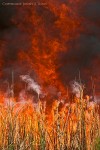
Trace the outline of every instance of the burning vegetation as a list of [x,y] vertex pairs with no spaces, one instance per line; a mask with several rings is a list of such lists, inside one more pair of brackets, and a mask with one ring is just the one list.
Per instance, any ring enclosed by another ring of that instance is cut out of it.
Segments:
[[[25,149],[30,150],[65,150],[69,149],[75,150],[79,149],[84,150],[98,150],[97,140],[100,136],[100,124],[99,109],[99,105],[95,101],[91,101],[89,95],[83,96],[84,92],[84,88],[83,84],[73,81],[72,86],[72,90],[75,95],[71,100],[68,96],[66,100],[59,98],[54,100],[51,107],[48,113],[48,108],[46,102],[47,100],[43,102],[43,98],[41,99],[42,90],[40,86],[28,75],[22,75],[21,78],[27,85],[25,90],[19,94],[20,101],[16,100],[13,96],[13,88],[6,92],[6,94],[0,95],[3,101],[0,105],[1,112],[0,113],[0,149],[4,149],[25,150]],[[37,95],[37,101],[35,102],[33,97],[28,98],[27,91],[28,90],[33,90]],[[71,101],[73,102],[66,102]]]
[[[90,0],[85,1],[81,0],[57,0],[57,2],[43,0],[35,5],[15,6],[14,7],[2,5],[0,16],[1,20],[0,31],[0,95],[0,149],[15,150],[90,150],[97,150],[100,136],[100,129],[99,106],[98,104],[100,101],[99,97],[100,93],[100,77],[98,67],[100,63],[100,42],[99,44],[100,36],[100,23],[95,12],[93,19],[91,17],[91,13],[93,13],[93,5],[98,9],[99,1]],[[77,72],[81,73],[77,80]],[[86,88],[81,80],[81,76],[84,81]],[[11,77],[11,71],[14,70],[14,74],[12,71],[12,80]],[[24,3],[28,3],[28,1],[24,0]],[[8,13],[4,14],[5,9]],[[71,86],[69,86],[70,81]]]

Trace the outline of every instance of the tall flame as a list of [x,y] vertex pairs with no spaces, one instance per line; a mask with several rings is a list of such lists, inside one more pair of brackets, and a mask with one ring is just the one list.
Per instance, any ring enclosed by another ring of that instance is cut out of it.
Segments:
[[28,62],[31,69],[34,70],[38,77],[39,82],[41,83],[44,88],[50,86],[51,86],[55,87],[64,94],[65,94],[65,90],[66,90],[60,78],[59,68],[61,63],[59,59],[59,53],[68,51],[69,45],[69,44],[73,39],[77,39],[79,35],[79,31],[83,30],[82,29],[80,21],[78,17],[72,9],[71,6],[66,6],[68,5],[63,4],[59,7],[57,3],[52,2],[54,3],[44,1],[48,5],[42,6],[34,6],[34,9],[30,7],[24,9],[19,11],[22,14],[24,14],[24,20],[17,24],[19,24],[19,28],[23,31],[28,33],[29,35],[30,40],[31,44],[31,48],[27,52],[21,51],[19,54],[19,59],[22,61],[26,61]]

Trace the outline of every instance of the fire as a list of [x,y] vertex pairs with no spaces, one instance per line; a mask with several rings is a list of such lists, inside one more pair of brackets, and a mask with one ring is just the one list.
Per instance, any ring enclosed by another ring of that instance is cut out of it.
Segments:
[[[68,90],[66,87],[66,83],[62,82],[61,74],[59,70],[62,66],[62,62],[60,60],[60,56],[68,53],[70,58],[72,46],[74,44],[76,49],[75,52],[78,56],[79,52],[79,44],[76,44],[77,39],[80,37],[80,34],[86,32],[84,26],[82,22],[86,19],[79,16],[77,11],[82,8],[81,7],[83,3],[84,7],[86,3],[82,0],[71,0],[67,3],[59,3],[62,1],[55,2],[51,0],[48,2],[44,1],[42,1],[47,5],[33,5],[32,7],[26,6],[22,8],[16,8],[18,11],[16,15],[12,18],[12,22],[17,29],[13,32],[10,38],[12,39],[13,34],[17,31],[22,34],[19,38],[17,34],[16,37],[17,37],[13,42],[12,40],[12,45],[15,45],[16,41],[21,41],[23,44],[20,46],[16,45],[18,50],[15,49],[16,53],[16,60],[14,65],[20,70],[26,69],[27,75],[22,75],[22,73],[20,77],[25,84],[24,90],[23,88],[19,95],[19,98],[13,95],[14,87],[17,83],[17,79],[15,77],[15,84],[8,88],[6,94],[3,92],[0,93],[0,109],[1,107],[0,116],[0,149],[13,149],[17,150],[24,149],[33,149],[38,150],[40,149],[53,150],[57,149],[60,150],[77,148],[87,150],[91,150],[91,145],[94,146],[95,144],[95,139],[100,136],[100,120],[98,110],[98,104],[94,102],[89,102],[91,101],[91,97],[87,95],[84,98],[84,88],[83,84],[78,82],[74,81],[72,86],[73,86],[72,92],[75,96],[74,95],[71,99],[68,94]],[[4,43],[2,52],[0,52],[0,69],[4,67],[12,64],[12,58],[9,62],[9,58],[13,55],[6,56],[7,44]],[[77,57],[71,57],[70,64],[71,61],[76,62]],[[99,64],[99,61],[94,59],[92,64]],[[2,58],[7,57],[7,64],[5,64]],[[34,78],[34,80],[28,72],[28,71],[32,71]],[[45,104],[49,101],[51,107]],[[0,77],[5,74],[0,73]],[[3,56],[2,55],[4,48],[5,50]],[[29,92],[33,92],[31,97],[31,95]],[[87,70],[82,71],[85,73]]]
[[[58,71],[61,64],[59,60],[59,54],[62,52],[67,52],[70,45],[68,43],[72,40],[76,40],[79,35],[80,31],[82,31],[82,28],[81,21],[75,13],[74,11],[74,14],[70,5],[68,6],[64,4],[60,4],[60,8],[57,3],[55,3],[47,2],[47,6],[40,6],[29,7],[19,11],[21,14],[25,14],[23,22],[19,22],[18,25],[21,30],[28,33],[31,45],[31,47],[27,52],[23,52],[23,51],[19,52],[19,60],[24,62],[24,61],[28,63],[31,69],[34,70],[35,74],[37,75],[37,79],[39,82],[43,87],[45,90],[48,86],[52,86],[57,88],[59,93],[59,91],[66,95],[66,89],[64,85],[61,80],[59,71]],[[47,17],[49,16],[50,18]]]
[[[16,7],[16,13],[10,18],[11,24],[15,27],[9,32],[4,32],[4,42],[0,40],[1,45],[0,43],[1,50],[0,55],[0,65],[1,73],[1,77],[5,79],[8,72],[7,70],[9,67],[11,72],[12,67],[19,74],[23,74],[24,71],[26,75],[28,72],[32,72],[35,77],[37,82],[41,85],[45,92],[49,86],[56,87],[57,91],[62,93],[62,95],[66,95],[66,84],[69,84],[69,81],[76,76],[77,76],[79,68],[82,72],[82,74],[86,80],[91,76],[91,70],[95,70],[95,68],[90,67],[90,70],[84,66],[85,60],[83,64],[83,58],[81,62],[81,60],[78,56],[83,57],[80,55],[81,51],[84,56],[83,50],[85,44],[83,43],[83,47],[80,47],[81,41],[84,42],[84,35],[88,38],[87,34],[90,34],[85,24],[92,26],[92,23],[90,22],[81,14],[83,10],[88,4],[91,0],[82,1],[84,0],[68,0],[68,2],[59,0],[56,3],[52,0],[48,1],[44,0],[40,1],[41,5],[34,5],[30,6]],[[99,57],[97,60],[95,59],[90,61],[94,62],[89,66],[93,66],[93,64],[99,64]],[[87,46],[85,51],[86,55],[86,59],[88,56],[87,51],[88,51]],[[65,59],[61,59],[62,55],[67,57]],[[98,72],[92,74],[97,77]],[[15,38],[12,37],[15,33]],[[89,52],[92,51],[90,47]],[[42,5],[43,2],[46,5]]]
[[[11,145],[15,150],[19,149],[15,147],[19,146],[21,148],[23,142],[23,149],[25,149],[28,145],[30,148],[30,145],[36,150],[43,146],[45,149],[49,149],[51,150],[56,148],[57,149],[61,149],[59,148],[65,149],[65,147],[70,148],[74,147],[77,148],[80,144],[80,147],[85,149],[90,150],[91,144],[95,144],[95,140],[99,135],[99,130],[100,122],[97,103],[93,102],[90,102],[90,98],[87,94],[85,99],[84,96],[84,87],[82,83],[75,82],[77,81],[72,82],[72,89],[75,96],[72,103],[66,103],[69,99],[65,101],[59,95],[59,98],[54,100],[52,104],[52,107],[48,109],[46,102],[48,102],[49,98],[50,97],[44,97],[45,101],[42,101],[40,95],[42,92],[41,86],[36,82],[28,75],[22,75],[20,76],[22,80],[22,81],[26,83],[26,90],[21,91],[20,96],[20,101],[15,99],[13,91],[13,84],[11,87],[10,86],[5,94],[5,95],[1,93],[0,97],[2,101],[0,105],[1,110],[0,115],[0,133],[4,133],[3,136],[0,134],[1,139],[0,140],[0,146],[5,148],[9,148]],[[36,103],[34,97],[28,97],[27,92],[27,90],[33,90],[37,95]],[[91,132],[93,132],[93,134],[91,137]],[[83,142],[84,140],[85,144],[84,146]]]
[[[74,145],[74,148],[81,146],[82,148],[85,147],[89,150],[91,149],[91,143],[93,147],[95,138],[99,136],[99,131],[100,121],[98,111],[98,105],[92,102],[88,102],[91,100],[76,98],[79,99],[76,103],[76,99],[74,103],[67,103],[60,108],[61,101],[55,100],[52,105],[51,112],[51,113],[47,114],[46,111],[46,102],[38,101],[37,103],[33,103],[31,99],[26,102],[16,102],[12,99],[8,100],[10,101],[13,100],[13,106],[12,104],[11,106],[9,102],[5,107],[5,104],[1,104],[0,107],[1,108],[0,115],[0,147],[8,148],[11,145],[15,149],[17,150],[17,146],[21,147],[23,142],[23,146],[24,150],[28,145],[31,150],[33,146],[36,150],[40,147],[45,147],[45,149],[49,149],[51,150],[55,148],[55,147],[59,149],[62,147],[63,150],[67,145],[67,148],[72,148]],[[84,140],[85,138],[86,142],[84,146],[83,143],[80,142]],[[45,144],[41,143],[42,139]],[[91,137],[91,133],[92,131],[93,135]],[[83,145],[79,145],[79,143],[81,144]],[[3,132],[3,137],[2,135]]]

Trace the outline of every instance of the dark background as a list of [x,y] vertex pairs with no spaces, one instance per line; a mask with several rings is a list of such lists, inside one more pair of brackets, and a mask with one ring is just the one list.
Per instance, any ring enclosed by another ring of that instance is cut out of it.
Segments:
[[[96,95],[100,96],[100,1],[98,0],[87,0],[86,3],[81,3],[71,4],[69,0],[66,3],[66,0],[57,0],[59,1],[55,3],[53,2],[54,6],[59,8],[62,4],[71,6],[72,8],[74,4],[77,8],[76,13],[79,18],[83,18],[83,22],[81,22],[82,26],[84,29],[84,31],[80,32],[80,36],[78,38],[70,40],[69,43],[65,42],[66,48],[68,43],[70,45],[67,50],[63,52],[59,52],[58,56],[59,58],[60,66],[58,69],[62,81],[65,85],[69,85],[70,81],[74,79],[78,79],[79,70],[80,72],[82,81],[88,86],[88,91],[91,95],[91,75],[96,85]],[[11,73],[13,69],[14,71],[15,77],[17,81],[20,81],[19,76],[21,74],[25,74],[29,71],[30,73],[30,68],[29,70],[27,63],[24,68],[23,66],[19,65],[18,54],[22,49],[27,53],[28,49],[30,49],[31,45],[30,39],[29,37],[29,33],[22,31],[18,26],[18,21],[22,21],[23,23],[23,16],[24,15],[20,14],[20,20],[17,15],[17,18],[16,16],[18,13],[19,8],[15,6],[2,6],[2,4],[3,0],[0,0],[0,80],[1,84],[6,80],[11,81]],[[46,10],[46,15],[48,16],[45,16],[45,9],[41,6],[42,7],[38,7],[36,11],[41,14],[42,12],[42,18],[44,15],[44,21],[48,29],[52,31],[52,27],[55,20],[57,20],[56,16],[54,13],[50,13],[49,10]],[[53,29],[55,32],[50,36],[58,36],[58,38],[62,38],[57,35],[57,30]],[[13,19],[18,20],[17,23],[14,22]],[[11,2],[16,2],[13,0],[9,0],[10,3]],[[34,74],[33,70],[30,74]],[[8,2],[8,0],[5,0],[5,2]],[[17,3],[20,0],[16,0]],[[31,26],[29,27],[33,30]],[[49,23],[52,22],[51,24]]]

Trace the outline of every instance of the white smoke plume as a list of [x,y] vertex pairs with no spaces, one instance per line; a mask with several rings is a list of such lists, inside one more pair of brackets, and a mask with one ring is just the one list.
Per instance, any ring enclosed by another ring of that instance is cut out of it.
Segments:
[[38,83],[33,80],[29,75],[21,75],[20,77],[22,80],[23,81],[26,83],[27,83],[27,88],[28,90],[32,90],[36,92],[38,95],[38,99],[39,97],[39,95],[42,94],[41,88],[39,84],[38,86]]
[[80,98],[82,89],[82,84],[79,83],[75,81],[74,80],[71,84],[72,91],[76,96],[76,97]]
[[100,104],[100,96],[94,96],[94,102],[98,104]]
[[26,95],[25,90],[22,90],[19,94],[19,98],[21,102],[25,102],[26,100]]

